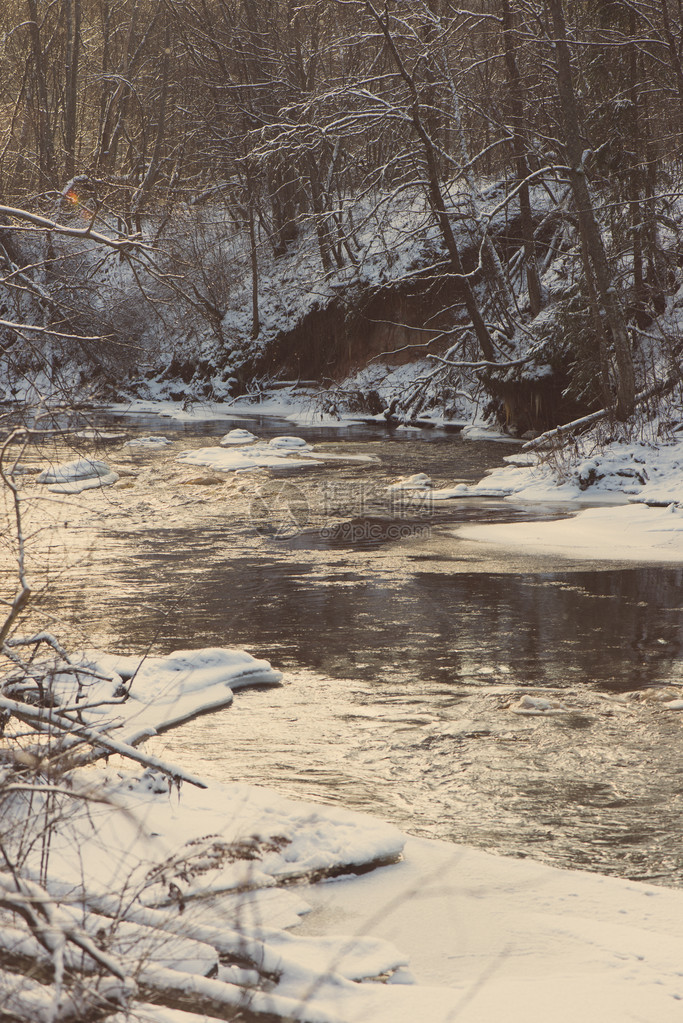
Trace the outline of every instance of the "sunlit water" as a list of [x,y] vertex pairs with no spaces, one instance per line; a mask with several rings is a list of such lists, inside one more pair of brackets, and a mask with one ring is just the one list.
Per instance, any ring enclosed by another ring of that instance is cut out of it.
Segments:
[[[424,470],[439,484],[475,480],[514,448],[471,442],[437,431],[415,434],[360,428],[335,431],[295,428],[274,420],[178,424],[146,418],[124,421],[125,428],[174,437],[174,448],[159,455],[116,446],[108,455],[137,473],[126,491],[111,490],[111,513],[96,525],[79,519],[70,541],[80,553],[70,572],[54,584],[42,607],[66,621],[68,629],[112,650],[165,652],[178,647],[236,645],[268,659],[286,674],[281,689],[238,693],[232,708],[194,721],[150,744],[156,754],[221,780],[243,779],[310,800],[340,803],[390,819],[409,832],[472,844],[501,853],[673,884],[683,882],[683,719],[648,697],[651,685],[681,684],[681,570],[669,567],[583,563],[524,556],[457,539],[452,527],[463,519],[481,521],[564,513],[561,509],[513,508],[508,502],[464,501],[433,507],[417,500],[398,505],[383,488],[395,478]],[[177,450],[201,445],[237,424],[262,434],[297,433],[337,454],[373,454],[378,460],[369,466],[341,462],[285,474],[262,474],[240,493],[232,484],[180,486]],[[509,708],[524,693],[547,695],[562,702],[569,712],[551,718],[517,716]],[[641,699],[623,694],[641,688]]]

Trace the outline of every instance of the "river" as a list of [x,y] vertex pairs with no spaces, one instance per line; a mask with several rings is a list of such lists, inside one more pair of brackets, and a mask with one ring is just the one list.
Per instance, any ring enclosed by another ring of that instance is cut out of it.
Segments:
[[[268,418],[180,422],[150,416],[101,418],[102,428],[166,435],[173,443],[159,452],[132,448],[115,439],[99,453],[128,474],[104,495],[82,497],[53,513],[52,578],[38,611],[56,616],[68,638],[116,650],[141,653],[210,645],[237,646],[268,659],[286,675],[282,688],[239,693],[231,708],[200,718],[149,743],[150,750],[207,777],[266,785],[298,798],[343,804],[391,820],[410,833],[473,845],[498,853],[672,885],[683,883],[683,771],[681,718],[650,698],[657,686],[681,683],[681,570],[665,566],[586,562],[518,554],[458,538],[455,527],[464,520],[493,521],[568,513],[562,508],[513,507],[509,502],[464,500],[432,507],[429,501],[392,499],[385,486],[399,477],[425,471],[438,484],[475,481],[515,448],[504,444],[468,441],[446,431],[389,431],[378,427],[300,428]],[[237,425],[265,437],[293,432],[337,456],[372,456],[372,462],[339,460],[305,469],[222,477],[176,463],[178,450],[205,445]],[[543,717],[518,715],[512,708],[523,694],[548,696],[564,705],[566,713]]]

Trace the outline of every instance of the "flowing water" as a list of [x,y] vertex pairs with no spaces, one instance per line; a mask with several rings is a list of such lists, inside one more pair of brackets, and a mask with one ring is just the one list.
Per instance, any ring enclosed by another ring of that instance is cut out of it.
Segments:
[[[681,570],[663,566],[589,562],[517,554],[459,539],[454,528],[463,520],[494,521],[565,514],[567,509],[515,507],[506,502],[466,500],[435,506],[417,497],[392,500],[384,487],[398,477],[425,471],[438,484],[477,480],[514,447],[470,442],[438,430],[415,433],[372,428],[300,429],[269,419],[190,424],[131,417],[115,420],[119,429],[167,434],[174,444],[159,454],[113,444],[102,454],[132,474],[99,500],[98,516],[82,509],[92,500],[84,494],[73,513],[59,509],[60,539],[69,569],[53,582],[40,608],[66,622],[66,630],[112,650],[165,652],[182,646],[235,645],[268,659],[286,675],[282,688],[239,692],[231,708],[198,719],[149,743],[151,751],[209,777],[267,785],[298,798],[344,804],[392,820],[406,831],[553,863],[677,885],[683,883],[683,719],[657,702],[658,687],[682,684]],[[174,462],[178,449],[204,445],[233,426],[245,426],[262,436],[295,432],[335,455],[373,455],[371,463],[337,461],[303,470],[220,477]],[[510,709],[526,693],[562,702],[564,714],[522,717]]]

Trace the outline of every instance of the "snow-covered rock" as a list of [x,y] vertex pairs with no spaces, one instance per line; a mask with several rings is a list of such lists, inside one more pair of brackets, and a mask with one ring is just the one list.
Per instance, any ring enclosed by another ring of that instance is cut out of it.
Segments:
[[541,697],[536,697],[525,694],[515,703],[511,705],[509,709],[516,714],[533,716],[563,714],[568,713],[568,709],[562,704],[556,701]]
[[156,449],[171,445],[172,441],[164,436],[154,435],[156,436],[151,436],[131,439],[128,443],[128,447],[139,447],[143,448]]
[[245,429],[236,428],[231,430],[220,439],[220,446],[243,445],[250,444],[256,441],[256,435]]
[[269,442],[269,446],[273,448],[284,449],[303,449],[312,450],[311,446],[302,438],[295,436],[290,436],[284,435],[273,437]]
[[418,473],[402,479],[387,487],[388,490],[418,490],[431,489],[433,485],[432,481],[428,475],[424,473]]
[[83,458],[44,470],[37,478],[38,483],[48,485],[49,490],[56,493],[77,494],[85,490],[105,487],[116,483],[120,477],[105,462],[95,459]]

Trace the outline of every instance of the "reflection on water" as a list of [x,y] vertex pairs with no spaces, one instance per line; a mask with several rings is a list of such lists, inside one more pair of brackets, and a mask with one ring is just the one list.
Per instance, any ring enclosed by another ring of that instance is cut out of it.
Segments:
[[[96,529],[79,528],[78,540],[88,555],[46,600],[45,606],[112,648],[138,652],[207,645],[241,645],[286,671],[286,683],[280,690],[241,693],[231,709],[200,719],[154,742],[154,751],[211,776],[277,786],[291,795],[352,805],[395,821],[407,830],[552,862],[672,883],[683,882],[681,718],[653,702],[622,697],[629,689],[682,682],[681,569],[653,566],[608,566],[511,555],[453,537],[452,524],[463,519],[502,520],[539,513],[500,502],[467,502],[388,514],[381,495],[392,480],[423,470],[439,483],[477,479],[508,450],[430,433],[425,441],[355,429],[341,433],[294,429],[272,421],[249,425],[255,433],[295,432],[336,452],[373,453],[381,459],[371,466],[337,465],[286,477],[304,496],[308,519],[292,536],[256,528],[249,511],[252,498],[227,483],[208,492],[177,486],[177,463],[147,454],[132,464],[159,473],[160,487],[111,493],[116,513]],[[553,718],[517,716],[508,708],[522,693],[551,691],[568,712]],[[184,423],[182,443],[197,444],[235,424],[222,422],[206,428]],[[148,424],[148,433],[169,433],[168,424]],[[334,472],[336,507],[329,504],[329,480]]]

